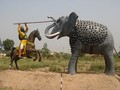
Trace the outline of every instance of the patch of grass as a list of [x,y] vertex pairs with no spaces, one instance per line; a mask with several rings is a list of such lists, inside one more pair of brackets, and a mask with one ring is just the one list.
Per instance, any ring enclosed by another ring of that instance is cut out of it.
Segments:
[[[33,61],[32,59],[24,58],[26,59],[22,59],[18,61],[18,65],[21,71],[22,70],[26,70],[37,69],[41,68],[48,67],[50,71],[56,72],[60,72],[67,67],[68,67],[69,60],[68,60],[61,58],[57,59],[57,58],[52,60],[44,59],[40,62],[38,61]],[[88,55],[86,56],[86,55],[84,56],[79,58],[77,65],[79,71],[80,70],[92,71],[99,72],[103,72],[105,67],[104,58],[101,56],[92,56]],[[0,70],[4,70],[8,69],[10,62],[10,58],[3,58],[1,59],[0,57]],[[115,70],[118,72],[120,72],[120,61],[118,57],[115,57]],[[15,65],[13,61],[13,66],[14,68],[12,69],[15,69]]]
[[99,72],[104,71],[105,67],[103,64],[95,64],[95,63],[91,65],[91,71],[94,71]]
[[41,68],[50,66],[49,65],[49,63],[48,62],[40,61],[42,62],[36,61],[31,60],[33,59],[26,59],[28,58],[24,59],[20,61],[18,61],[19,67],[21,70],[28,70]]
[[13,90],[13,88],[11,87],[0,87],[0,90]]
[[4,70],[8,69],[10,63],[8,62],[10,61],[9,58],[3,58],[1,59],[0,57],[0,70]]
[[54,65],[49,67],[49,71],[56,72],[62,72],[62,68],[60,66]]
[[120,72],[120,61],[118,62],[119,61],[115,62],[115,70],[118,72]]

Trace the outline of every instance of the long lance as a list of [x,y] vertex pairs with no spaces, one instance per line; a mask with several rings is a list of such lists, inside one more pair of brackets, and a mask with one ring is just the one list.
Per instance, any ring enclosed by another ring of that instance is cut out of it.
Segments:
[[37,22],[27,22],[17,23],[13,23],[14,25],[23,24],[30,24],[43,23],[52,22],[54,21],[41,21]]

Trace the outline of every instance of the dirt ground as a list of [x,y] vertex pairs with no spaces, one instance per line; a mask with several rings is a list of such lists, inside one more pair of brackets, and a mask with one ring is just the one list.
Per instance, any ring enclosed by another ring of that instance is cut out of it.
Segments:
[[109,76],[102,73],[78,73],[74,75],[69,75],[65,73],[62,74],[62,89],[60,89],[61,83],[61,73],[46,72],[42,72],[38,70],[30,71],[11,70],[6,70],[4,71],[0,71],[0,90],[120,90],[120,77],[116,75],[117,76]]

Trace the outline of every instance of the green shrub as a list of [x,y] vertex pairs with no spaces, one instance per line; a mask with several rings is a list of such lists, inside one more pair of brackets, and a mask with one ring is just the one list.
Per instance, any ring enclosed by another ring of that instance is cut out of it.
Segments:
[[70,58],[70,54],[66,53],[62,53],[62,55],[60,55],[64,58],[62,59],[69,60]]
[[91,71],[97,71],[95,72],[103,71],[105,67],[104,64],[95,64],[95,63],[91,65]]
[[[63,53],[62,54],[60,57],[61,58],[53,58],[53,60],[48,59],[44,59],[40,62],[38,61],[34,61],[31,59],[27,59],[29,58],[22,59],[18,61],[18,65],[21,71],[22,70],[26,70],[37,69],[47,67],[51,70],[49,71],[56,72],[61,72],[63,68],[64,66],[64,68],[68,67],[69,60],[70,59],[66,60],[68,56],[65,56],[65,58],[62,57]],[[96,56],[94,57],[88,56],[84,55],[86,56],[80,57],[80,59],[78,61],[77,65],[78,69],[84,67],[89,68],[90,66],[90,69],[86,69],[88,72],[88,70],[91,71],[99,72],[103,72],[105,68],[105,63],[103,57]],[[10,62],[10,58],[0,58],[0,70],[4,70],[8,69]],[[120,62],[119,58],[115,57],[116,61],[115,59],[115,70],[118,72],[120,72]],[[14,70],[16,68],[14,62],[13,61],[13,66]]]
[[50,66],[49,69],[49,71],[56,72],[62,72],[62,68],[58,67],[60,66],[55,65],[54,66]]

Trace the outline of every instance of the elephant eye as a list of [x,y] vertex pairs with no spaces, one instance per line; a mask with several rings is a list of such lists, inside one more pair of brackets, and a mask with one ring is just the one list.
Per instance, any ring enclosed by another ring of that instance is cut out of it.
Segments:
[[58,24],[60,21],[60,19],[58,19],[57,22]]
[[59,20],[58,18],[57,23],[60,27],[62,24],[62,20],[60,19]]

